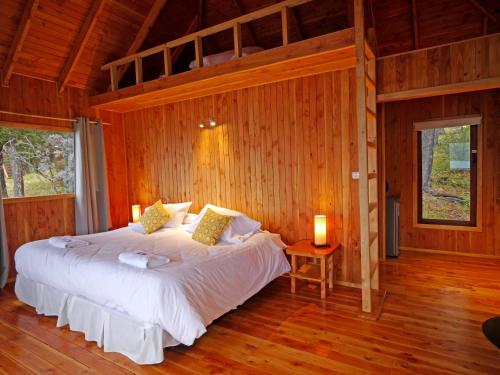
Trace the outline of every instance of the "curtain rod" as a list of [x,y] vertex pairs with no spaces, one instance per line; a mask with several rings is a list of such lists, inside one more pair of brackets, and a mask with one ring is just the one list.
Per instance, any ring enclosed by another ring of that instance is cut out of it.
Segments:
[[[30,117],[44,119],[60,121],[73,122],[76,120],[74,119],[64,118],[60,117],[48,116],[43,115],[27,114],[9,111],[1,110],[0,111],[1,114],[13,115]],[[103,122],[101,123],[104,125],[112,125],[111,123]],[[89,121],[89,123],[96,124],[97,124],[97,121]]]

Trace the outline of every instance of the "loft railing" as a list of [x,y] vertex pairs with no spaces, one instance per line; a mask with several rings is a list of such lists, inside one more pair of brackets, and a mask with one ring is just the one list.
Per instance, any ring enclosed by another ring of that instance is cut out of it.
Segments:
[[242,56],[242,38],[241,25],[276,13],[281,13],[282,35],[282,45],[285,46],[289,44],[289,28],[290,12],[292,8],[312,1],[314,0],[287,0],[262,9],[243,15],[239,17],[199,31],[137,53],[122,58],[103,65],[101,69],[105,71],[110,70],[111,88],[112,92],[118,90],[118,67],[134,62],[135,66],[135,72],[136,84],[143,83],[143,78],[142,59],[155,54],[162,53],[164,62],[165,76],[172,76],[172,64],[171,49],[194,41],[195,53],[195,62],[197,67],[203,67],[203,57],[202,38],[206,37],[225,30],[233,29],[233,38],[235,57],[238,58]]

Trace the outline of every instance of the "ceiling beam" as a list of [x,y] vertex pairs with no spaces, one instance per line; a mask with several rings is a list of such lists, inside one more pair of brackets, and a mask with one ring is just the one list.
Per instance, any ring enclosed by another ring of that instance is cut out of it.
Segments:
[[495,16],[492,8],[488,6],[484,6],[482,2],[479,0],[469,0],[472,5],[480,11],[487,17],[492,21],[495,23],[500,24],[500,20]]
[[71,51],[59,76],[58,84],[59,88],[59,92],[63,92],[69,80],[69,78],[79,58],[83,52],[85,46],[97,21],[99,15],[102,11],[107,0],[94,0],[94,1],[75,40]]
[[419,38],[418,19],[416,3],[416,0],[411,0],[412,4],[412,16],[413,22],[414,42],[414,48],[416,49],[420,49]]
[[[250,24],[244,24],[249,27],[248,28],[252,42],[254,46],[258,46],[258,40],[256,36],[255,31],[252,25]],[[241,0],[233,0],[233,3],[236,7],[240,15],[244,15],[246,13],[240,1]]]
[[[150,10],[146,16],[143,23],[141,27],[137,33],[134,40],[127,51],[126,56],[134,54],[138,52],[158,17],[161,11],[164,7],[167,1],[168,0],[155,0]],[[117,69],[117,83],[121,80],[126,72],[130,64],[124,64]]]
[[33,15],[37,8],[40,0],[28,0],[21,18],[14,38],[10,49],[4,64],[2,71],[2,85],[7,86],[8,84],[24,42],[31,24],[32,19]]

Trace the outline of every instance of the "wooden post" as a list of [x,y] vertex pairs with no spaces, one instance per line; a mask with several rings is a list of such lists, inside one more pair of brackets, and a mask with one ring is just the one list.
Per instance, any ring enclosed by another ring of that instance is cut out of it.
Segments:
[[116,65],[112,65],[110,68],[111,87],[112,92],[113,91],[116,91],[118,88],[118,82],[117,77],[118,79],[117,71],[117,67]]
[[143,74],[142,59],[140,56],[136,56],[135,59],[135,70],[136,84],[142,83],[143,81]]
[[165,46],[163,50],[164,65],[165,75],[165,76],[169,77],[168,76],[172,75],[172,63],[171,50],[170,48]]
[[242,56],[242,43],[241,24],[236,22],[233,28],[234,44],[234,53],[236,58],[238,58]]
[[202,41],[200,36],[196,36],[194,40],[195,48],[195,61],[198,68],[204,67],[203,66],[203,52]]
[[289,26],[290,12],[290,8],[288,7],[283,7],[281,11],[282,29],[282,40],[283,46],[284,46],[288,45],[290,41],[289,38]]
[[354,22],[356,54],[356,107],[358,142],[359,193],[360,231],[361,273],[362,301],[362,311],[368,313],[372,312],[371,289],[370,250],[369,209],[368,172],[367,131],[366,87],[365,84],[366,79],[365,54],[364,0],[354,0]]

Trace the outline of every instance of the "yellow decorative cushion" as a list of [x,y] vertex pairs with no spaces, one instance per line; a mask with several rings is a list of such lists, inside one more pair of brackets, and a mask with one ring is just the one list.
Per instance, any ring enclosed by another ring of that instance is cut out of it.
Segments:
[[211,246],[216,244],[223,232],[226,227],[230,222],[232,218],[231,216],[221,215],[208,208],[205,214],[200,221],[195,231],[192,236],[193,239],[204,244]]
[[170,213],[163,207],[161,200],[159,200],[150,207],[140,218],[140,222],[143,226],[145,233],[149,234],[155,231],[164,225],[171,217]]

